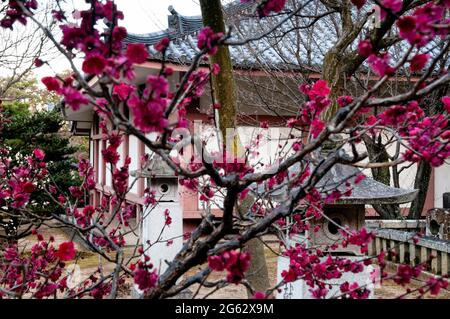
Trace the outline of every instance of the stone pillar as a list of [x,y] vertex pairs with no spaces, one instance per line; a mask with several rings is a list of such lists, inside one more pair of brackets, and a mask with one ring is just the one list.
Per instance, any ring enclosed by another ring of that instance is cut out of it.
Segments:
[[[326,299],[330,299],[334,297],[338,297],[342,295],[339,285],[347,281],[350,283],[356,282],[361,286],[365,285],[370,291],[369,299],[374,298],[374,291],[373,274],[375,274],[375,268],[371,265],[365,266],[362,272],[355,274],[350,272],[348,273],[344,273],[342,277],[338,279],[334,279],[327,281],[333,287],[327,292]],[[311,288],[302,280],[297,280],[297,281],[286,284],[280,288],[282,290],[277,295],[276,299],[314,299],[314,298],[309,290]],[[289,265],[289,258],[283,257],[278,257],[277,266],[278,270],[277,278],[277,282],[281,282],[282,279],[280,270],[288,269]],[[346,257],[347,258],[355,260],[361,259],[361,257]]]
[[[164,272],[167,268],[167,262],[170,262],[181,249],[183,242],[183,226],[182,209],[179,202],[160,202],[153,210],[147,209],[144,216],[142,231],[142,239],[146,253],[150,258],[150,260],[158,271],[160,273]],[[168,210],[171,220],[171,224],[165,226],[166,219],[165,214],[166,210]]]
[[[146,255],[150,257],[150,261],[153,265],[158,274],[163,273],[168,267],[170,263],[181,249],[183,244],[183,215],[182,206],[180,200],[178,178],[167,164],[158,157],[154,157],[151,161],[146,171],[135,173],[139,176],[147,178],[149,188],[154,191],[157,202],[156,206],[151,205],[143,210],[141,237],[141,241]],[[134,286],[133,297],[138,298],[143,294]]]

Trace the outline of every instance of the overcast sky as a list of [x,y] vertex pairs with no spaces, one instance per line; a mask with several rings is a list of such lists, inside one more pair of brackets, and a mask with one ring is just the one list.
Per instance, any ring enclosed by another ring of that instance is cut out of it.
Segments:
[[171,5],[182,15],[200,15],[200,9],[198,0],[116,0],[118,8],[124,12],[125,18],[122,24],[127,27],[128,31],[132,33],[146,33],[167,28],[167,16],[170,14],[167,8]]
[[[168,8],[171,4],[181,15],[200,15],[200,8],[198,0],[115,0],[119,10],[123,11],[125,19],[119,23],[126,27],[129,33],[146,33],[166,29],[167,27],[167,16],[170,15]],[[46,66],[36,69],[35,72],[39,79],[45,76],[54,75],[54,72],[60,72],[69,69],[69,65],[62,57],[51,61],[53,70]],[[84,0],[73,0],[68,2],[70,8],[85,9],[85,4]],[[226,3],[230,1],[222,1]]]

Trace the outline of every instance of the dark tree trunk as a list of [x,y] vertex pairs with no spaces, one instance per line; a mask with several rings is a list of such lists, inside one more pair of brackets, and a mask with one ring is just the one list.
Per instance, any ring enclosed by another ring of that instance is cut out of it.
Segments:
[[[225,142],[226,140],[226,129],[230,129],[235,128],[236,120],[236,105],[237,101],[235,84],[232,69],[232,64],[228,47],[226,46],[220,46],[217,52],[214,56],[210,56],[210,64],[218,64],[220,67],[220,71],[218,75],[212,76],[213,88],[215,100],[221,105],[219,112],[219,126]],[[221,32],[225,34],[225,26],[222,6],[220,0],[200,0],[203,22],[205,26],[209,26],[214,32]]]
[[[220,104],[218,124],[223,137],[223,142],[227,141],[226,129],[236,129],[236,122],[237,104],[236,91],[233,74],[232,64],[228,47],[221,46],[216,55],[210,57],[210,64],[218,63],[221,70],[217,76],[212,76],[213,92],[215,100]],[[266,261],[264,254],[264,247],[261,241],[257,239],[253,239],[246,243],[244,250],[249,252],[252,256],[250,267],[246,274],[246,279],[255,290],[260,291],[266,291],[270,286]],[[201,0],[200,2],[204,26],[210,26],[215,32],[221,32],[225,34],[225,26],[221,2],[220,0]],[[236,136],[233,140],[232,150],[227,150],[237,155],[240,144],[239,140]],[[247,211],[252,203],[251,196],[247,196],[250,203],[241,203],[239,210]],[[248,291],[249,299],[253,295]]]
[[[370,161],[374,163],[378,163],[389,162],[389,155],[380,140],[376,141],[371,137],[367,135],[364,135],[363,138],[366,146]],[[399,205],[391,204],[381,204],[379,205],[373,205],[373,207],[380,216],[384,219],[397,219],[401,217]],[[382,183],[386,185],[390,185],[391,176],[390,172],[389,167],[384,167],[380,168],[371,168],[373,178],[377,181]]]
[[[250,267],[246,273],[246,278],[247,280],[255,291],[265,291],[270,287],[270,283],[267,265],[265,257],[264,246],[261,240],[257,238],[254,238],[247,242],[244,248],[246,252],[250,253],[251,257]],[[247,214],[255,200],[253,196],[250,193],[240,204],[238,208],[239,214],[243,215]],[[253,294],[248,288],[247,291],[248,298],[252,298]]]
[[418,165],[414,184],[414,188],[419,190],[417,196],[413,202],[412,202],[408,217],[410,219],[420,219],[425,203],[428,190],[429,183],[431,178],[432,168],[427,162],[422,161]]

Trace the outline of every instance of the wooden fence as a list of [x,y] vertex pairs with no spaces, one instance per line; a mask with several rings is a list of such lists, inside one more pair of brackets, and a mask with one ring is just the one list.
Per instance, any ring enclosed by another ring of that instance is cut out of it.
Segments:
[[[412,239],[415,233],[396,229],[379,228],[370,230],[376,232],[376,238],[369,246],[369,255],[379,254],[382,250],[387,251],[392,250],[396,252],[393,255],[387,254],[387,259],[392,262],[397,263],[408,263],[411,265],[416,265],[420,263],[426,263],[426,271],[430,272],[437,275],[444,275],[449,274],[449,267],[450,241],[447,241],[434,238],[425,237],[419,238],[416,242]],[[430,260],[430,255],[435,257]]]

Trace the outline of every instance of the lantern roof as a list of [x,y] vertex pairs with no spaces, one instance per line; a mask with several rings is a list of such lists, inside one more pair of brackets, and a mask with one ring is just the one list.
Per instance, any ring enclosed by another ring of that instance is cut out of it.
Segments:
[[152,178],[178,178],[173,169],[158,155],[155,155],[151,158],[150,158],[148,163],[144,169],[137,170],[130,172],[130,175],[135,177]]
[[[389,186],[375,180],[367,176],[356,184],[354,179],[363,173],[357,168],[349,165],[339,164],[335,164],[321,179],[316,185],[316,189],[322,194],[328,194],[335,190],[344,193],[350,188],[352,193],[347,196],[343,196],[332,204],[376,205],[381,204],[403,204],[413,201],[417,194],[418,190],[414,189],[406,189]],[[287,186],[284,186],[270,192],[271,197],[276,201],[283,201],[287,195]],[[254,187],[254,191],[261,194],[268,191],[264,182],[256,187]],[[299,166],[294,165],[289,171],[295,173]]]

